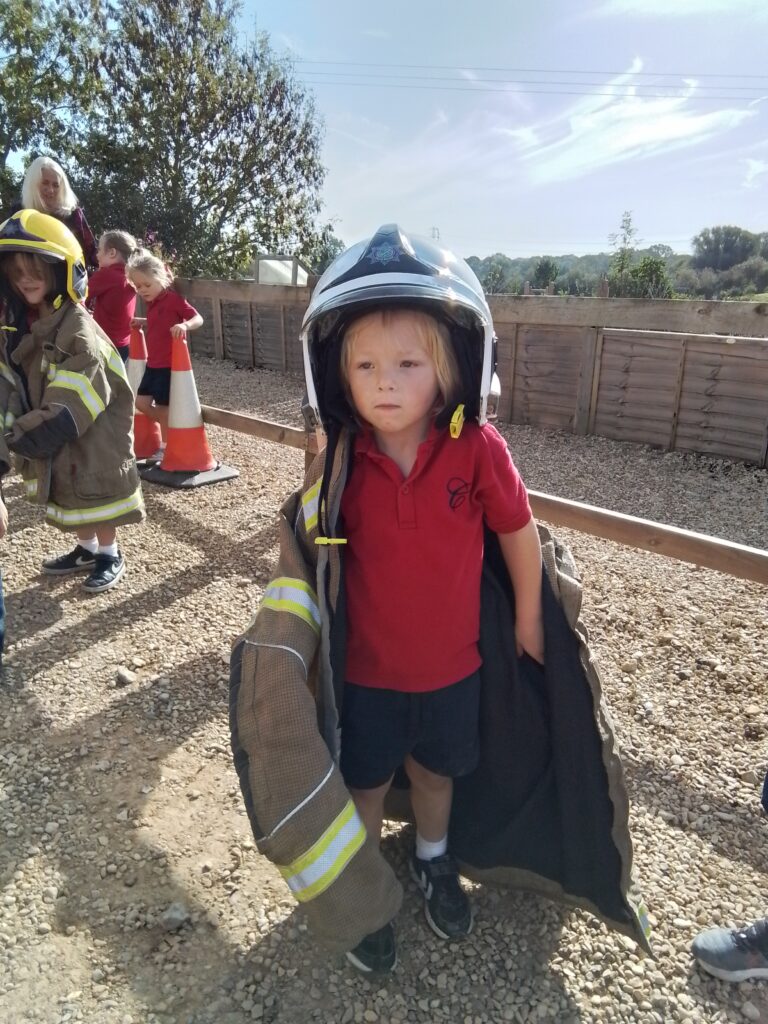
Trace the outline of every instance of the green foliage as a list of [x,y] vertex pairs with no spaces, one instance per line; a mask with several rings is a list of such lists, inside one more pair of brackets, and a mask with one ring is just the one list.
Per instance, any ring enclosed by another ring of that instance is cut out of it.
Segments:
[[241,48],[236,33],[237,4],[231,0],[125,0],[113,9],[114,26],[103,56],[103,73],[112,84],[69,143],[70,168],[92,223],[99,229],[122,226],[141,236],[152,232],[181,272],[224,276],[247,267],[255,250],[300,252],[316,243],[315,220],[324,173],[320,160],[320,130],[311,97],[295,81],[290,66],[274,57],[265,34]]
[[346,247],[342,240],[335,235],[332,224],[328,223],[319,232],[308,247],[303,250],[302,257],[315,274],[322,274],[332,261],[344,251]]
[[723,225],[704,229],[692,239],[693,256],[691,261],[694,268],[701,269],[707,267],[717,271],[725,271],[738,264],[742,263],[759,254],[761,249],[761,236],[732,225]]
[[538,288],[546,289],[550,283],[554,282],[558,275],[559,269],[555,260],[548,256],[544,256],[539,259],[536,265],[533,276],[533,284]]
[[635,255],[638,233],[632,222],[632,211],[624,211],[619,231],[610,235],[609,240],[613,250],[609,274],[610,295],[623,296],[631,293],[630,271]]
[[55,148],[57,141],[65,136],[72,122],[91,106],[100,91],[101,83],[97,70],[105,28],[104,11],[98,0],[0,0],[0,167],[5,168],[12,152],[46,146]]

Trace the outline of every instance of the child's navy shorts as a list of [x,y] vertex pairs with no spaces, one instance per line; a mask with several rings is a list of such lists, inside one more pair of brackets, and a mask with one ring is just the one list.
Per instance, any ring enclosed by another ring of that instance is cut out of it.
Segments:
[[479,712],[480,674],[476,672],[464,680],[440,689],[423,693],[408,693],[345,683],[341,722],[341,771],[347,785],[356,789],[371,789],[386,783],[409,754],[422,766],[438,775],[454,778],[471,773],[477,765],[479,757]]
[[137,394],[151,396],[157,405],[168,406],[170,399],[171,371],[170,367],[147,367],[137,390]]

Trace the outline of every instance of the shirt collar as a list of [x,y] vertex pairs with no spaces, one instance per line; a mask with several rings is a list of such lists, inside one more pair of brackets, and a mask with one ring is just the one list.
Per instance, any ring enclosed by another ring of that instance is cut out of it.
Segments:
[[[376,443],[373,431],[368,427],[364,427],[355,435],[354,448],[354,454],[361,457],[367,455],[373,458],[381,458],[386,457],[380,451]],[[420,451],[427,447],[432,447],[444,432],[436,427],[433,419],[426,438],[419,446]]]

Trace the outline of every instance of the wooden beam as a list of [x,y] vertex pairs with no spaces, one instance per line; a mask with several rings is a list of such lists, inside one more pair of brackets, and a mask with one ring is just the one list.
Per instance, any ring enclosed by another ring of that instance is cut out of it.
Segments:
[[219,426],[252,436],[297,448],[306,450],[309,443],[310,437],[304,429],[255,418],[247,415],[213,407],[202,405],[203,421],[209,424]]
[[501,323],[519,323],[529,325],[598,327],[706,334],[719,334],[758,338],[768,336],[768,302],[759,303],[720,301],[660,300],[577,297],[521,296],[493,295],[488,298],[494,321]]
[[198,278],[182,279],[181,285],[187,298],[218,298],[222,300],[241,302],[252,302],[264,306],[273,306],[283,304],[300,306],[303,310],[308,305],[311,293],[309,288],[294,286],[256,284],[253,280],[227,281]]
[[768,551],[737,544],[705,535],[530,490],[529,495],[534,515],[549,523],[617,542],[631,547],[649,551],[759,583],[768,584]]

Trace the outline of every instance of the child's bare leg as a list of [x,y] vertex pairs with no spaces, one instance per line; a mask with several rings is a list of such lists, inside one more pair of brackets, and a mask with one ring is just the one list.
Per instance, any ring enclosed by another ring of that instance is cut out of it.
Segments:
[[81,545],[86,547],[90,550],[96,551],[96,549],[94,545],[98,543],[96,529],[92,527],[86,527],[77,530],[76,535]]
[[102,525],[96,528],[96,535],[100,548],[111,546],[116,542],[116,527]]
[[349,789],[358,812],[365,826],[369,837],[376,843],[380,843],[383,817],[384,799],[390,787],[392,779],[391,777],[384,785],[371,789]]
[[411,802],[416,820],[418,835],[428,842],[433,843],[441,841],[447,836],[453,793],[453,780],[448,777],[437,775],[421,765],[409,755],[405,760],[405,768],[411,783]]

